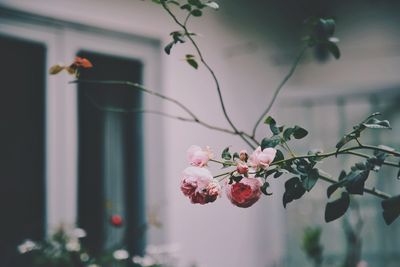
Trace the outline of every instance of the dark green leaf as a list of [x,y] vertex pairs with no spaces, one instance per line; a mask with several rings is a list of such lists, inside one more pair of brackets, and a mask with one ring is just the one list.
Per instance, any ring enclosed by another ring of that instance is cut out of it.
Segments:
[[202,16],[202,11],[198,9],[193,10],[191,11],[191,15],[196,16],[194,17],[198,17]]
[[292,135],[295,129],[293,128],[288,128],[284,130],[283,135],[284,140],[287,141],[291,139],[291,135]]
[[193,68],[198,69],[198,64],[193,55],[188,54],[187,56],[186,54],[186,58],[185,58],[188,64],[190,64]]
[[302,197],[306,191],[302,185],[301,180],[297,177],[293,177],[285,182],[285,191],[283,195],[283,204],[286,209],[286,205],[294,200],[298,199]]
[[347,175],[345,171],[343,169],[339,176],[338,181],[337,183],[330,185],[327,189],[327,197],[330,198],[330,197],[338,188],[342,187],[346,184],[347,180],[345,178]]
[[264,138],[261,143],[261,148],[262,150],[266,148],[272,147],[273,148],[280,144],[281,140],[279,136],[274,136],[270,138]]
[[293,132],[293,137],[297,139],[301,139],[305,137],[306,135],[307,137],[308,131],[301,127],[297,126],[295,126]]
[[262,193],[268,196],[272,195],[272,193],[269,193],[267,190],[270,185],[268,182],[264,182],[264,183],[260,189]]
[[369,174],[369,170],[357,170],[349,173],[347,177],[345,179],[347,180],[346,187],[347,191],[352,194],[358,194],[363,195],[364,191],[364,186]]
[[190,12],[192,10],[192,6],[188,4],[184,4],[186,5],[183,5],[179,8],[186,10]]
[[350,203],[350,198],[348,193],[346,192],[342,192],[342,194],[340,198],[332,202],[328,202],[325,209],[325,220],[326,222],[330,222],[339,218],[344,215],[348,208]]
[[340,51],[336,43],[332,42],[327,42],[326,45],[327,50],[336,58],[334,59],[339,59],[341,55]]
[[233,160],[241,158],[240,157],[240,156],[236,151],[233,155]]
[[283,172],[278,171],[276,172],[275,173],[273,177],[275,178],[279,178],[283,173]]
[[383,215],[385,221],[387,225],[389,225],[400,216],[400,195],[387,199],[382,201]]
[[165,53],[169,55],[170,55],[171,50],[173,46],[175,43],[176,42],[171,42],[165,46],[164,49]]
[[225,160],[231,160],[232,157],[230,152],[229,151],[229,147],[226,147],[223,151],[221,155],[221,158]]
[[161,0],[153,0],[151,1],[157,4],[161,4]]
[[273,161],[274,162],[275,162],[279,161],[284,160],[284,156],[282,152],[278,149],[277,148],[275,157]]
[[319,177],[319,173],[317,168],[313,168],[308,174],[302,182],[304,188],[308,191],[310,191],[315,185]]

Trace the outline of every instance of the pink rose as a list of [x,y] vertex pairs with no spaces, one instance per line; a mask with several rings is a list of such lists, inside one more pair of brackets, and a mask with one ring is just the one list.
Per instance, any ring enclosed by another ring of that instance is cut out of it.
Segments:
[[190,146],[187,152],[187,156],[189,163],[193,166],[203,167],[203,166],[207,165],[207,164],[209,160],[213,156],[211,151],[209,147],[207,147],[203,149],[199,146],[195,145],[191,145],[193,146]]
[[226,192],[227,196],[231,203],[239,207],[246,208],[251,206],[258,201],[261,195],[260,187],[262,185],[259,179],[255,178],[248,178],[244,177],[239,182],[235,182],[232,184],[228,184],[226,188]]
[[189,197],[189,198],[193,204],[197,203],[202,205],[210,202],[214,202],[221,193],[221,188],[219,184],[214,180],[212,175],[208,169],[199,167],[187,167],[183,172],[183,178],[181,184],[181,190],[185,196]]
[[252,154],[249,159],[249,162],[252,167],[258,169],[267,169],[274,159],[276,154],[276,149],[272,148],[266,148],[263,150],[261,150],[261,147],[257,147],[257,148]]

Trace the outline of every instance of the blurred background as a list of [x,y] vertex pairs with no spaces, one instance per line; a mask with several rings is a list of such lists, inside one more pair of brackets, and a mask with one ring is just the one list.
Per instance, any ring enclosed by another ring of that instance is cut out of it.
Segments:
[[[142,112],[124,113],[105,111],[98,107],[155,110],[182,116],[187,115],[167,102],[123,87],[69,84],[74,78],[64,73],[51,77],[46,73],[49,67],[61,61],[69,65],[77,55],[88,58],[94,65],[93,69],[83,72],[81,79],[127,80],[144,84],[148,88],[181,101],[203,120],[211,124],[229,128],[222,114],[213,81],[203,66],[194,71],[184,60],[184,55],[195,51],[187,44],[174,47],[170,56],[164,55],[163,48],[170,40],[169,33],[179,29],[161,8],[150,1],[132,0],[0,0],[1,109],[0,154],[0,204],[2,215],[0,225],[0,266],[15,266],[16,246],[27,238],[38,240],[61,225],[77,225],[88,231],[86,246],[94,252],[123,243],[134,254],[143,254],[147,245],[179,244],[179,266],[230,267],[313,266],[301,249],[305,227],[321,227],[321,242],[324,247],[324,266],[340,266],[352,248],[358,247],[363,260],[370,266],[400,266],[399,221],[387,227],[381,217],[380,201],[372,197],[356,198],[357,203],[345,217],[329,224],[323,222],[327,185],[322,182],[302,199],[289,204],[286,210],[282,206],[283,184],[287,177],[274,180],[272,186],[273,195],[262,199],[250,209],[237,209],[224,197],[207,206],[191,205],[179,190],[181,172],[187,166],[186,151],[190,145],[211,146],[217,156],[227,146],[236,151],[247,147],[239,138],[192,124]],[[324,51],[309,50],[270,113],[280,123],[288,125],[297,124],[309,129],[310,136],[294,145],[297,151],[304,153],[311,149],[331,150],[346,131],[373,112],[380,111],[393,127],[391,131],[370,131],[363,139],[367,143],[389,145],[399,150],[400,118],[400,67],[399,2],[395,1],[356,0],[346,1],[289,0],[219,0],[219,11],[210,10],[201,18],[192,18],[190,26],[207,60],[219,77],[228,112],[240,129],[250,131],[259,115],[265,109],[276,87],[289,70],[301,46],[302,22],[309,16],[330,16],[336,19],[342,57],[338,61]],[[399,182],[390,170],[383,168],[382,172],[368,180],[368,184],[395,195],[399,190]],[[355,159],[341,157],[323,164],[323,169],[337,177],[342,169],[350,169]],[[120,215],[124,222],[121,228],[110,227],[109,220],[112,215]],[[269,132],[262,125],[256,135],[261,139]],[[349,239],[358,230],[361,234],[362,241]],[[216,175],[220,171],[217,166],[211,168]]]

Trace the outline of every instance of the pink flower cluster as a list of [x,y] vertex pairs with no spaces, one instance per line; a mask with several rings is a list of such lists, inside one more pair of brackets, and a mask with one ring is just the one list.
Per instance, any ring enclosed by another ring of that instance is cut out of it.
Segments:
[[[225,181],[225,191],[227,196],[231,203],[239,207],[246,208],[251,206],[261,198],[261,189],[262,184],[260,178],[255,177],[256,172],[262,170],[266,170],[274,160],[276,154],[276,150],[272,148],[267,148],[263,150],[259,147],[249,156],[245,150],[240,151],[239,158],[236,162],[236,170],[233,172],[244,177],[239,181],[229,183]],[[218,180],[214,179],[210,171],[206,168],[209,161],[213,156],[211,150],[207,147],[204,149],[198,146],[192,145],[187,152],[188,163],[193,166],[186,168],[183,172],[183,177],[181,183],[181,191],[195,204],[204,204],[214,202],[221,193],[221,187]]]

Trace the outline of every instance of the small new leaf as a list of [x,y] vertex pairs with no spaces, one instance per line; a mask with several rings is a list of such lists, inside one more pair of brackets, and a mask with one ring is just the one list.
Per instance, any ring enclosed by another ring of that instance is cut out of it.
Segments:
[[219,4],[213,1],[209,1],[203,4],[213,9],[218,10],[219,8]]
[[221,155],[221,158],[225,160],[231,160],[232,157],[230,152],[229,151],[229,147],[226,147],[223,151]]
[[198,64],[193,55],[187,54],[189,55],[186,55],[185,59],[187,63],[193,67],[193,68],[198,69]]
[[342,194],[340,198],[332,202],[328,202],[326,205],[325,212],[325,220],[326,222],[330,222],[339,218],[344,215],[348,208],[350,203],[350,198],[348,193],[346,192],[342,192]]
[[268,196],[272,195],[272,193],[269,193],[267,190],[270,185],[268,182],[264,182],[264,183],[260,189],[262,193]]
[[166,54],[170,55],[171,51],[172,48],[175,43],[173,40],[172,42],[171,42],[164,47],[164,50]]

